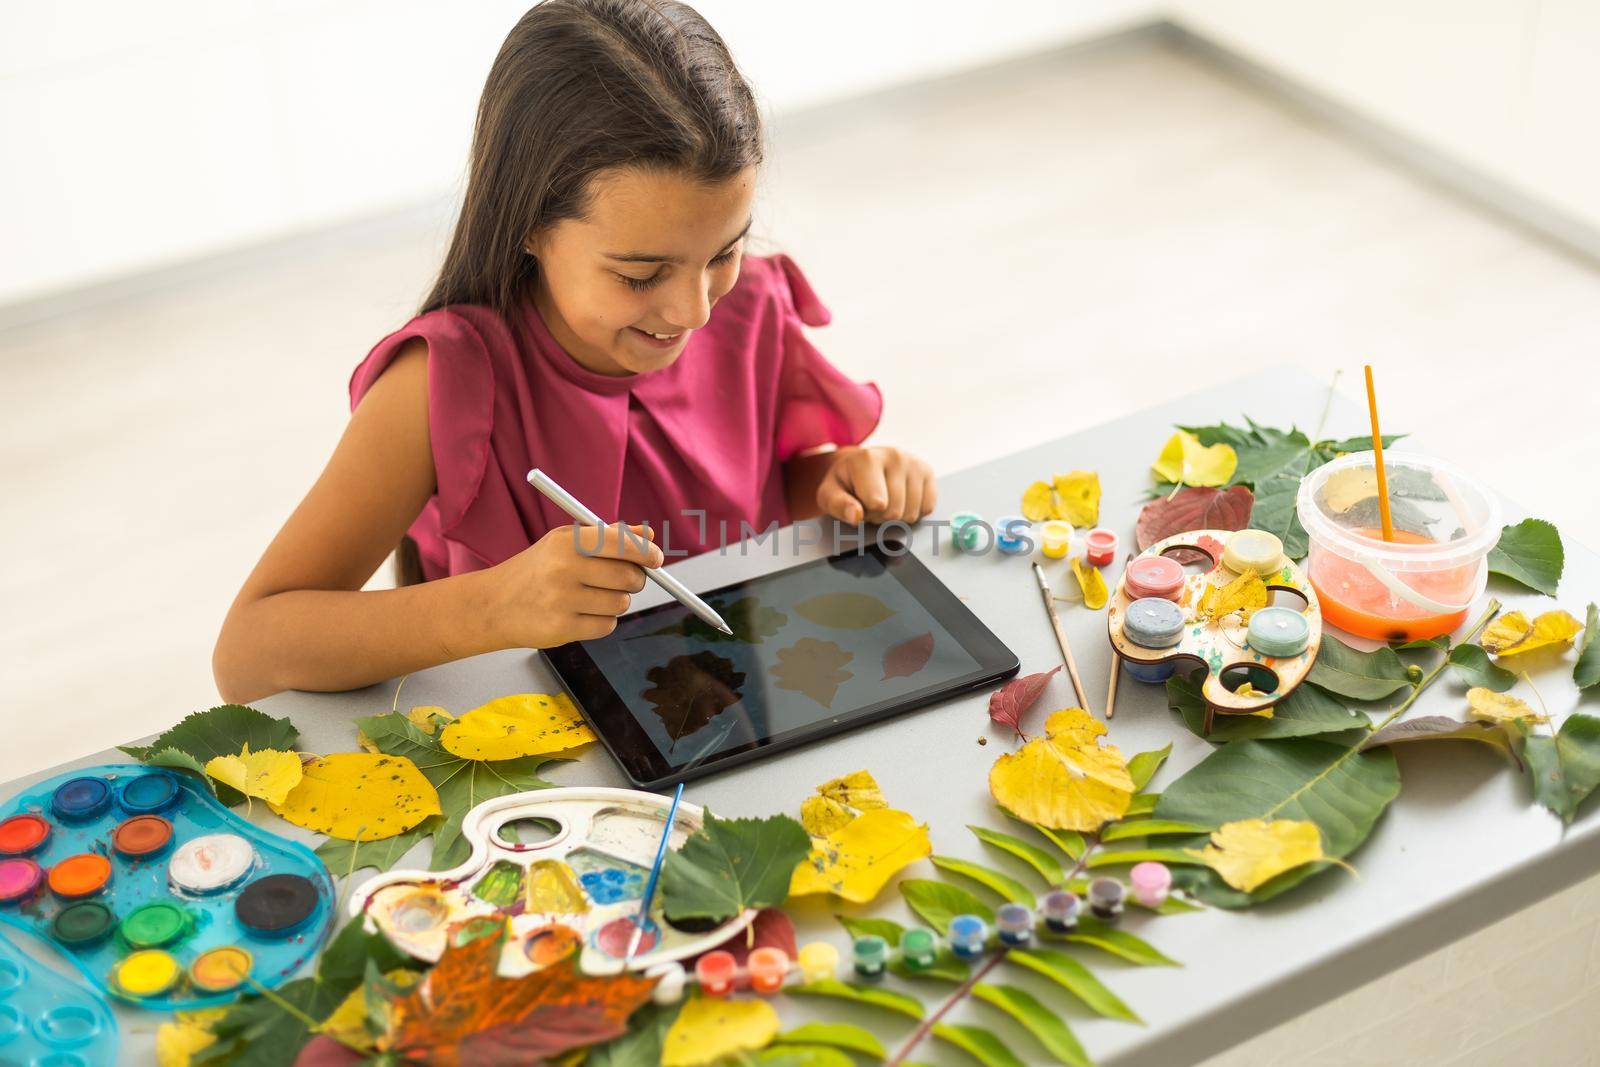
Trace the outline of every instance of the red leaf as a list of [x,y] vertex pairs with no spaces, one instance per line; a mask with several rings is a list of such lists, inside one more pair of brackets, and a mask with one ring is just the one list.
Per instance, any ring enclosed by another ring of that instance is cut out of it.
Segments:
[[294,1061],[294,1067],[343,1067],[366,1062],[369,1056],[348,1048],[332,1038],[325,1035],[316,1035],[300,1051]]
[[898,677],[905,677],[917,673],[927,664],[931,656],[934,644],[934,636],[928,632],[891,646],[883,655],[883,680]]
[[1254,500],[1252,491],[1242,484],[1224,489],[1204,487],[1186,487],[1170,498],[1162,497],[1147,503],[1139,515],[1136,528],[1136,538],[1139,550],[1144,551],[1156,543],[1175,534],[1204,529],[1237,530],[1244,528],[1249,520]]
[[[791,918],[779,908],[764,908],[758,912],[752,924],[754,932],[754,944],[750,944],[750,932],[742,929],[716,948],[733,954],[739,967],[745,967],[749,953],[755,948],[772,947],[782,949],[792,961],[798,954],[796,933]],[[687,970],[693,971],[693,961],[685,961]]]
[[1014,679],[992,694],[989,705],[989,716],[996,722],[1009,727],[1021,735],[1020,718],[1039,698],[1053,676],[1061,669],[1059,665],[1046,672],[1032,674]]

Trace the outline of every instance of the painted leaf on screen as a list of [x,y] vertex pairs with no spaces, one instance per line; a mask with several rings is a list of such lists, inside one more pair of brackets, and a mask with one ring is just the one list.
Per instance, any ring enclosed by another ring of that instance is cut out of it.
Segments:
[[877,625],[895,613],[877,597],[869,594],[853,592],[832,592],[816,595],[796,604],[794,610],[804,618],[818,625],[841,629],[865,629]]
[[1138,549],[1142,552],[1158,542],[1176,534],[1205,529],[1242,530],[1248,522],[1254,502],[1254,495],[1250,489],[1239,484],[1223,489],[1212,487],[1185,487],[1172,496],[1160,497],[1149,502],[1142,509],[1137,520],[1136,535]]
[[923,669],[930,660],[934,645],[934,636],[929,632],[908,639],[892,646],[885,651],[883,658],[883,671],[882,680],[913,675]]
[[843,669],[855,657],[836,643],[803,636],[793,645],[778,651],[777,662],[770,668],[779,688],[802,693],[825,707],[830,707],[840,685],[854,676],[853,672]]
[[779,906],[788,896],[792,873],[811,850],[811,839],[799,822],[787,816],[776,815],[761,819],[721,819],[708,812],[703,827],[691,835],[678,850],[669,852],[661,873],[660,889],[664,913],[670,920],[704,918],[724,920],[741,914],[745,909]]
[[995,722],[1010,728],[1026,741],[1026,736],[1020,726],[1021,717],[1037,702],[1053,676],[1062,669],[1059,665],[1047,671],[1014,678],[992,694],[989,703],[989,716]]
[[651,637],[680,635],[708,642],[734,641],[757,644],[776,634],[789,620],[785,613],[761,604],[757,597],[747,596],[728,602],[712,598],[708,603],[725,621],[733,634],[725,634],[691,613],[678,622],[628,639],[635,640]]
[[672,741],[676,742],[698,731],[724,710],[739,702],[746,674],[737,670],[731,660],[709,651],[700,651],[691,654],[675,656],[664,665],[650,668],[645,677],[653,685],[642,693]]

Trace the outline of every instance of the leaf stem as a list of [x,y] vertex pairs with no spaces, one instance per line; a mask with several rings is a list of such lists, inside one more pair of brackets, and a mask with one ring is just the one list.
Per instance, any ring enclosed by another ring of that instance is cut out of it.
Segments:
[[[1383,729],[1405,712],[1415,701],[1450,664],[1449,655],[1447,651],[1436,667],[1419,681],[1409,696],[1385,718],[1377,726],[1374,731]],[[1465,635],[1459,644],[1469,644],[1500,610],[1502,604],[1496,599],[1491,599],[1484,613]]]
[[1324,407],[1311,443],[1313,453],[1316,445],[1321,443],[1324,430],[1331,411],[1332,402],[1335,395],[1337,383],[1342,372],[1342,368],[1336,368],[1329,386]]
[[976,985],[1007,957],[1010,947],[1002,947],[975,971],[929,1016],[922,1020],[905,1041],[885,1063],[883,1067],[898,1067],[920,1041],[926,1037],[949,1010],[968,996]]

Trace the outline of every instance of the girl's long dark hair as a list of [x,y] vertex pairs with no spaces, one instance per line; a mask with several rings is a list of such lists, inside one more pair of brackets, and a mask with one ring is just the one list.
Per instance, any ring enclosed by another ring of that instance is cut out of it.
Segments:
[[627,165],[678,169],[706,181],[722,181],[761,161],[762,143],[759,107],[721,37],[693,8],[673,0],[547,0],[528,11],[509,34],[493,64],[479,104],[464,203],[437,280],[422,306],[423,313],[457,302],[488,305],[506,316],[518,305],[536,271],[536,261],[524,250],[529,238],[546,225],[584,215],[590,178],[606,168]]

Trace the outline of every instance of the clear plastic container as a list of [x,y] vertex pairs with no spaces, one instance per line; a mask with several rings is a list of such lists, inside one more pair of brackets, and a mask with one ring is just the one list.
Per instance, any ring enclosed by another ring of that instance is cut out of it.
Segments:
[[1385,452],[1385,463],[1395,541],[1383,541],[1373,452],[1346,454],[1312,472],[1302,480],[1297,500],[1297,513],[1311,540],[1305,567],[1319,598],[1324,621],[1351,634],[1385,642],[1431,638],[1457,629],[1487,584],[1487,556],[1501,534],[1501,510],[1498,500],[1486,489],[1446,463],[1413,452]]

